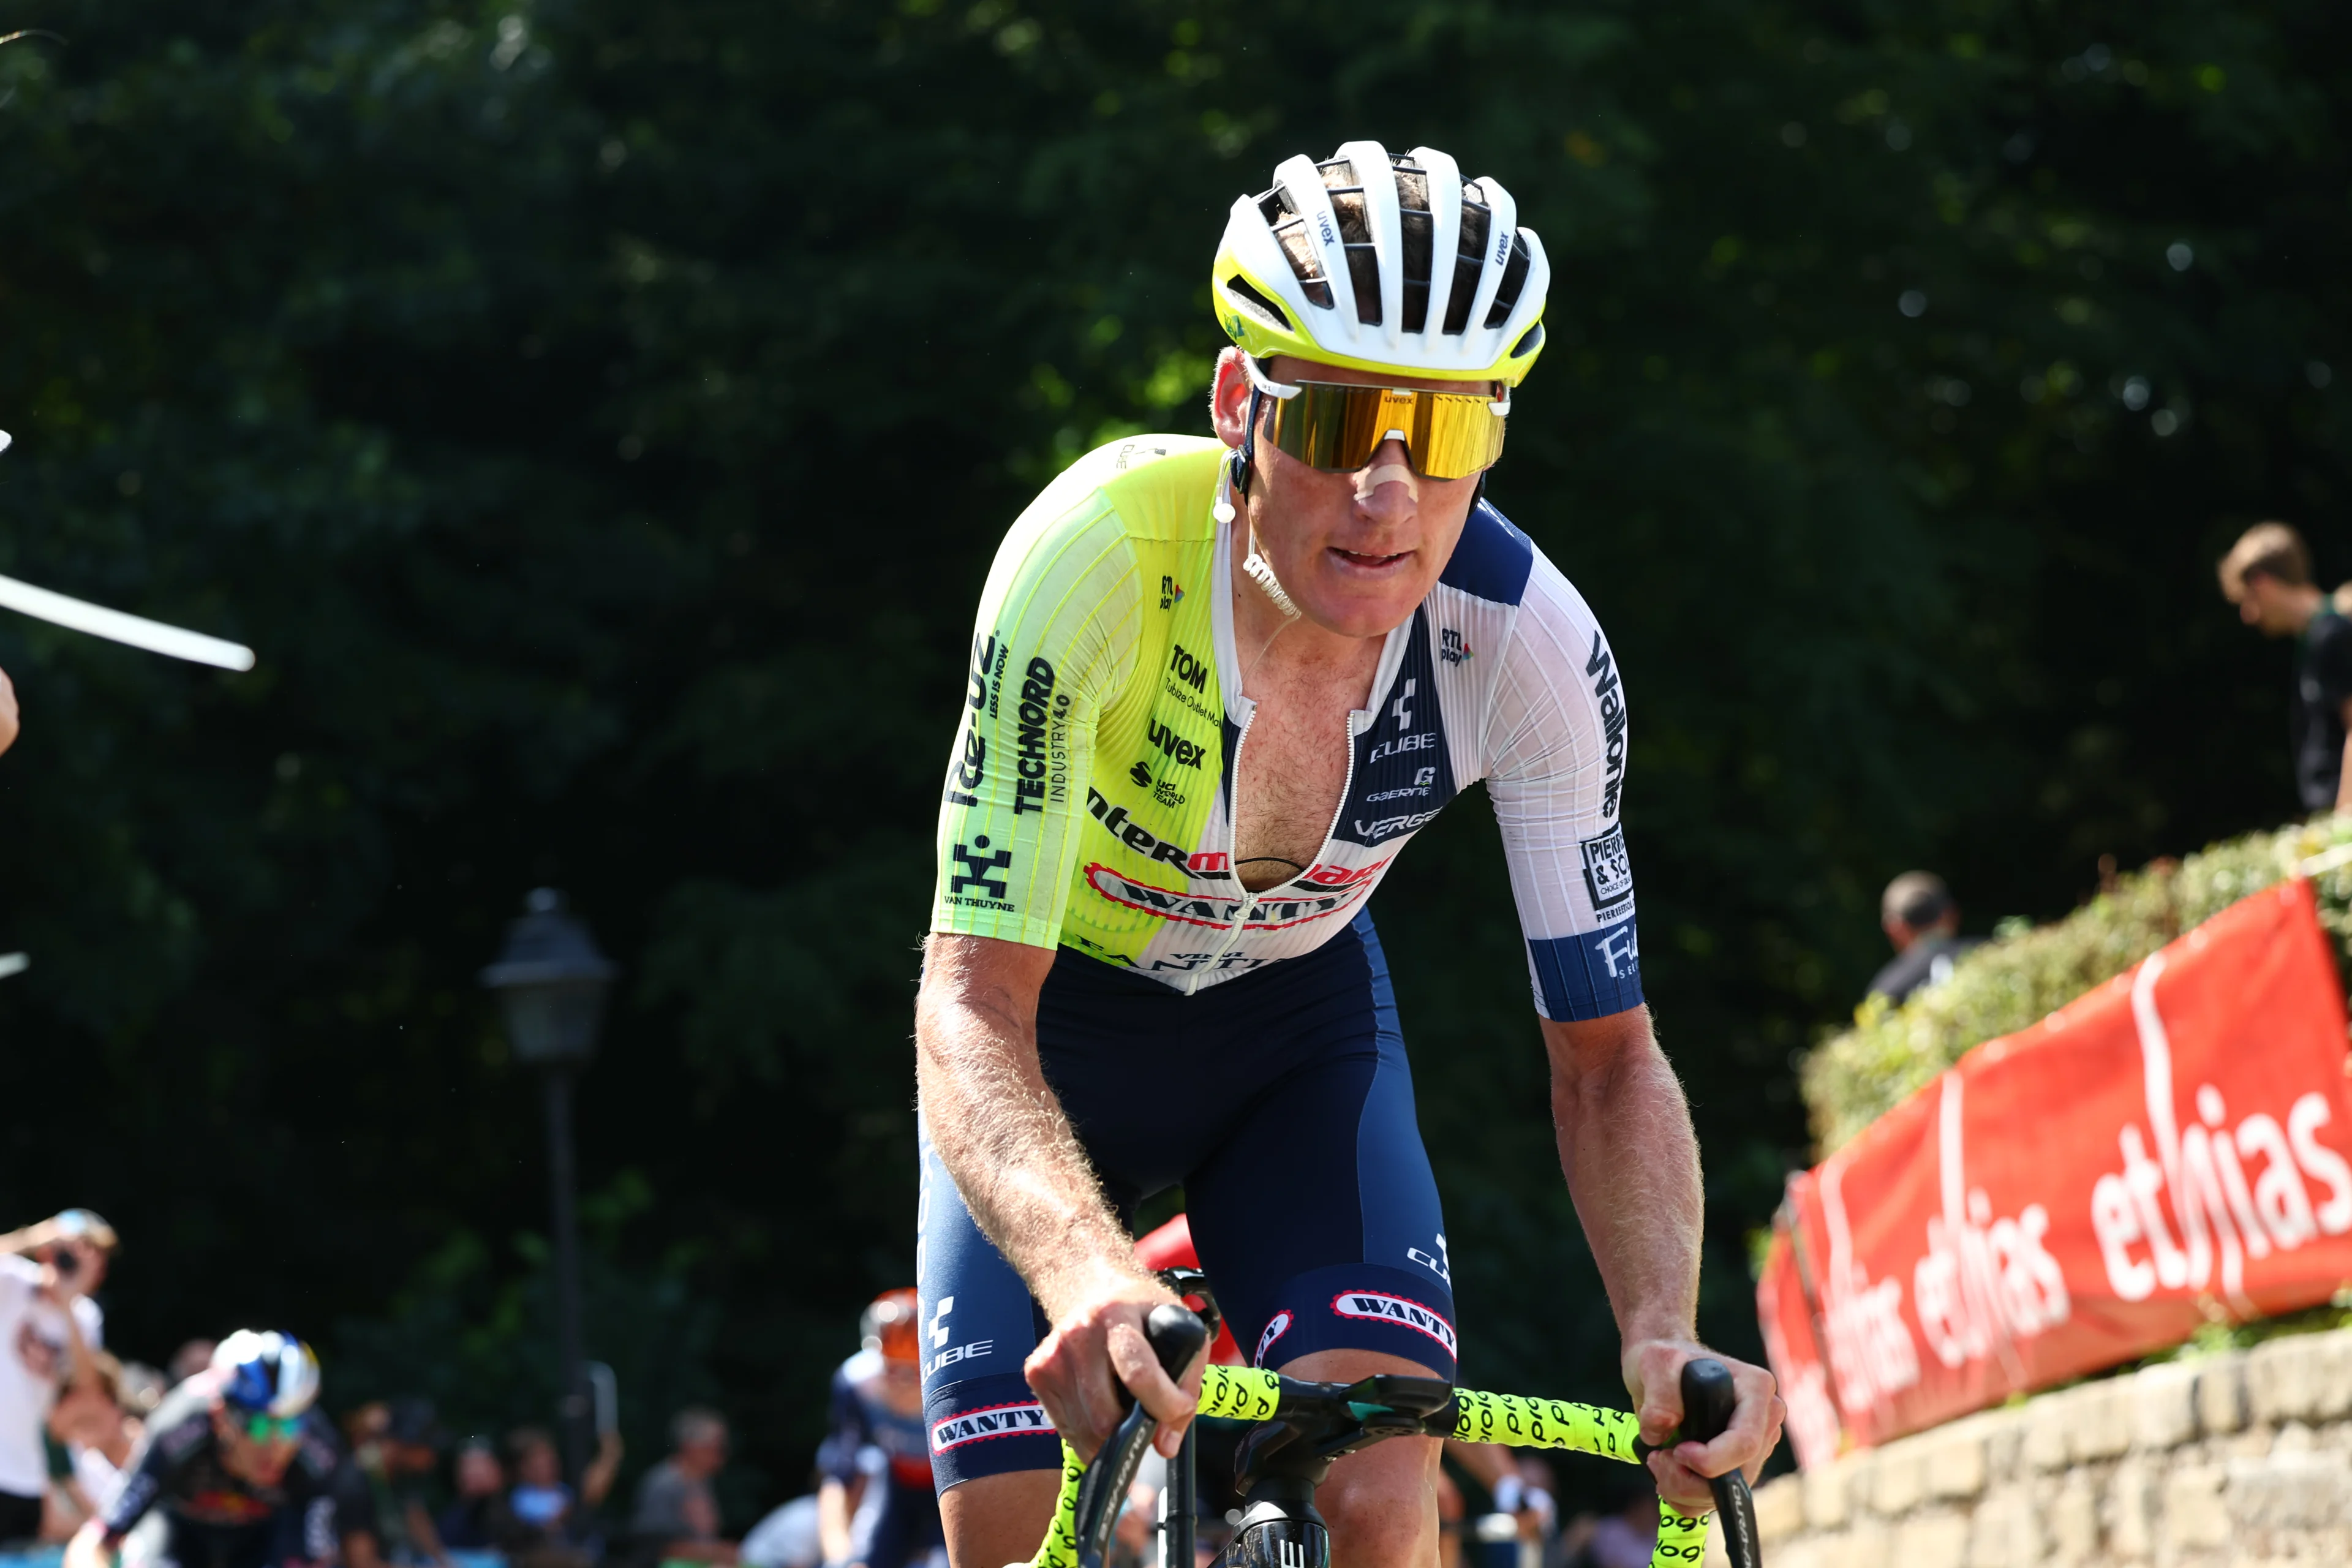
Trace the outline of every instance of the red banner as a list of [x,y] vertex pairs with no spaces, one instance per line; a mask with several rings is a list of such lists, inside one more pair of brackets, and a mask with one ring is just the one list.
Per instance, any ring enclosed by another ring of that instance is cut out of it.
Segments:
[[2347,1098],[2347,1000],[2308,882],[2294,880],[2248,898],[2034,1026],[1983,1045],[1811,1172],[1794,1179],[1759,1290],[1759,1316],[1801,1464],[1822,1464],[1849,1444],[1868,1446],[2180,1342],[2215,1315],[2242,1320],[2323,1302],[2352,1277],[2352,1098]]

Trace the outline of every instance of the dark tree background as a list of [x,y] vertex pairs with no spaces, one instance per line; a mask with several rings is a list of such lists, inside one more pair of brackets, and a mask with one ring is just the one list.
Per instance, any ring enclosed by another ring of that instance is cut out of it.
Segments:
[[[1879,958],[1875,890],[1911,864],[1945,868],[1976,923],[2069,908],[2107,852],[2127,863],[2286,816],[2283,650],[2243,633],[2213,592],[2211,560],[2246,521],[2287,516],[2343,571],[2340,347],[2352,215],[2347,22],[2338,5],[1946,0],[1838,4],[1145,0],[955,3],[0,0],[0,26],[52,29],[0,55],[0,571],[253,643],[261,668],[229,677],[0,619],[27,728],[0,773],[0,943],[35,960],[0,990],[0,1224],[88,1203],[128,1237],[108,1299],[118,1344],[144,1358],[242,1321],[298,1327],[327,1352],[331,1404],[422,1388],[464,1426],[545,1415],[544,1165],[534,1096],[473,979],[529,886],[562,885],[627,971],[582,1109],[593,1258],[591,1348],[616,1365],[639,1459],[678,1400],[719,1398],[747,1437],[733,1508],[764,1506],[798,1481],[859,1303],[912,1271],[911,994],[932,825],[974,596],[1001,530],[1059,463],[1120,432],[1204,429],[1208,260],[1227,205],[1287,155],[1360,135],[1444,146],[1509,184],[1555,258],[1549,352],[1525,391],[1494,495],[1581,586],[1613,634],[1634,701],[1629,811],[1653,999],[1706,1142],[1712,1212],[1705,1328],[1734,1350],[1756,1342],[1743,1246],[1806,1142],[1788,1058],[1846,1010]],[[1450,1218],[1472,1377],[1606,1397],[1614,1335],[1554,1168],[1528,990],[1490,818],[1467,804],[1426,834],[1379,898]]]

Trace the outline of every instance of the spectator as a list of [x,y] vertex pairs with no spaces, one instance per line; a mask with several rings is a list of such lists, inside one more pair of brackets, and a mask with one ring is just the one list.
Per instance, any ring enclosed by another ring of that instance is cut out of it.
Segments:
[[607,1435],[597,1458],[583,1475],[579,1498],[562,1479],[561,1459],[552,1436],[541,1428],[522,1428],[509,1436],[509,1446],[515,1482],[506,1498],[498,1548],[522,1568],[583,1568],[598,1554],[584,1513],[599,1507],[609,1491],[623,1453],[616,1435]]
[[102,1342],[103,1315],[89,1293],[102,1281],[116,1238],[113,1230],[90,1211],[75,1209],[0,1237],[0,1543],[39,1538],[49,1479],[45,1440],[46,1423],[61,1384],[89,1376],[88,1358]]
[[651,1561],[725,1563],[737,1562],[738,1546],[720,1538],[720,1519],[710,1479],[725,1465],[729,1432],[723,1417],[706,1408],[689,1407],[678,1413],[672,1422],[673,1455],[648,1471],[640,1482],[630,1530],[642,1553]]
[[379,1568],[385,1563],[415,1568],[422,1564],[447,1565],[448,1559],[430,1515],[426,1489],[437,1466],[440,1437],[431,1402],[415,1397],[363,1406],[352,1420],[354,1459],[368,1482],[373,1505],[368,1529],[350,1532],[358,1540],[347,1542],[348,1568]]
[[110,1510],[119,1496],[132,1452],[144,1429],[139,1413],[134,1414],[132,1375],[112,1356],[101,1351],[90,1353],[90,1375],[74,1381],[59,1394],[48,1415],[48,1433],[67,1453],[71,1473],[51,1496],[60,1505],[43,1532],[46,1539],[66,1540],[87,1521]]
[[1889,883],[1882,898],[1882,927],[1897,954],[1870,981],[1869,991],[1898,1005],[1921,987],[1948,980],[1958,957],[1979,944],[1981,940],[1957,936],[1960,910],[1944,880],[1931,872],[1915,870],[1904,873]]
[[820,1568],[825,1560],[821,1539],[818,1496],[813,1492],[793,1499],[773,1510],[747,1533],[740,1547],[740,1562],[749,1568]]
[[492,1445],[488,1438],[472,1437],[458,1448],[454,1469],[456,1499],[436,1521],[436,1533],[446,1552],[487,1552],[496,1549],[505,1516],[505,1473]]
[[1645,1473],[1621,1479],[1612,1487],[1609,1510],[1570,1533],[1579,1543],[1569,1560],[1573,1568],[1647,1568],[1653,1560],[1658,1527],[1658,1507],[1655,1494]]
[[2299,645],[2290,712],[2291,758],[2302,806],[2310,813],[2352,807],[2346,761],[2347,729],[2352,729],[2352,624],[2315,584],[2309,549],[2296,530],[2272,521],[2249,529],[2218,564],[2221,589],[2246,623],[2272,637],[2294,637]]

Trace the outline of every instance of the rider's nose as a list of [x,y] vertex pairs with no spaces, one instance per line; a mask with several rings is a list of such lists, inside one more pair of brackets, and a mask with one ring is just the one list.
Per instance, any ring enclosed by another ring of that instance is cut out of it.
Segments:
[[1411,517],[1417,505],[1418,479],[1412,469],[1409,449],[1403,441],[1392,437],[1380,443],[1364,468],[1356,475],[1358,504],[1361,510],[1384,521]]

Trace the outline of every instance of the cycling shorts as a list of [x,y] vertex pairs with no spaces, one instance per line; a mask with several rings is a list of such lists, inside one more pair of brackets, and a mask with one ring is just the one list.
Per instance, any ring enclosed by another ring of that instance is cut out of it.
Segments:
[[[1451,1380],[1455,1369],[1455,1322],[1440,1201],[1416,1122],[1413,1096],[1385,960],[1367,912],[1322,946],[1190,995],[1065,948],[1041,990],[1036,1027],[1043,1069],[1124,1222],[1141,1200],[1181,1184],[1196,1247],[1239,1345],[1255,1349],[1254,1364],[1280,1368],[1312,1352],[1343,1348],[1391,1352]],[[1045,1315],[1012,1267],[980,1231],[925,1132],[918,1252],[926,1415],[934,1479],[941,1491],[975,1476],[1058,1468],[1058,1439],[1023,1376],[1023,1363],[1048,1329]]]
[[873,1478],[851,1525],[852,1544],[849,1561],[867,1568],[908,1568],[944,1548],[944,1537],[936,1493],[931,1484],[909,1485],[896,1479],[887,1470]]

